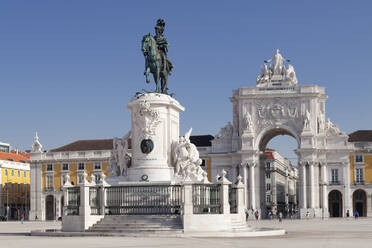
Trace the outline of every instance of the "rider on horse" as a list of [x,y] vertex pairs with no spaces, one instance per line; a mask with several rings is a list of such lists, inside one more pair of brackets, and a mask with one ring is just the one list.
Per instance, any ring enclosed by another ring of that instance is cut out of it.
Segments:
[[170,61],[167,56],[168,48],[168,43],[166,39],[163,35],[165,25],[165,21],[163,19],[159,19],[157,20],[157,24],[155,27],[155,32],[156,34],[154,38],[155,38],[158,48],[159,52],[160,51],[162,62],[163,68],[167,73],[169,76],[171,73],[171,71],[173,67],[172,63]]

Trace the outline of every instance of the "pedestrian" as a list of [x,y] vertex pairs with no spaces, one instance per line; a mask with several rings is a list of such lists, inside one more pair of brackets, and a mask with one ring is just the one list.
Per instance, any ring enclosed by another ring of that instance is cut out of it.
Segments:
[[357,219],[359,216],[359,214],[357,210],[356,210],[354,214],[355,219]]
[[283,215],[282,212],[279,212],[279,222],[282,222]]
[[256,210],[255,215],[256,220],[260,219],[259,218],[259,214],[258,210]]
[[306,219],[309,219],[309,211],[307,211],[306,214]]
[[24,221],[24,213],[21,214],[21,219],[20,220],[22,225]]
[[347,218],[350,217],[350,213],[349,210],[347,210],[346,215]]
[[246,221],[248,221],[249,215],[249,211],[247,207],[245,210],[246,217]]
[[268,213],[268,216],[269,220],[272,220],[272,214],[270,210]]

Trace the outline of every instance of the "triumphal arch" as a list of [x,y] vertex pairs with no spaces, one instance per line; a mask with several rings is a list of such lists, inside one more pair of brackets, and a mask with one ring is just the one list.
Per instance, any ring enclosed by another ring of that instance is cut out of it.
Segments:
[[299,174],[298,187],[298,213],[300,217],[308,216],[313,217],[328,216],[328,194],[333,188],[334,172],[336,168],[341,186],[343,201],[343,211],[352,211],[350,197],[349,154],[352,148],[348,142],[348,136],[343,132],[326,117],[325,103],[327,98],[324,87],[312,84],[299,85],[294,68],[277,50],[271,59],[265,61],[261,73],[257,78],[255,87],[242,87],[234,91],[230,99],[233,109],[232,122],[223,127],[212,142],[212,176],[216,177],[221,168],[226,168],[229,172],[231,180],[239,174],[244,178],[246,190],[245,199],[246,207],[252,211],[259,211],[264,217],[265,196],[268,192],[265,186],[265,167],[264,163],[266,146],[271,139],[278,135],[288,135],[296,139],[298,147],[295,151],[298,156],[298,170]]

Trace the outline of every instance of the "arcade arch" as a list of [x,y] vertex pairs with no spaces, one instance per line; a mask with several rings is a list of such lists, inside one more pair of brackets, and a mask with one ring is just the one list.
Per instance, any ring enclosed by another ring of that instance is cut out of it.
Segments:
[[52,195],[47,195],[45,201],[45,206],[46,220],[54,220],[55,218],[55,197]]
[[[270,210],[273,215],[281,213],[284,215],[293,215],[297,210],[297,199],[296,186],[297,168],[293,168],[291,162],[284,155],[282,147],[275,146],[275,141],[285,141],[286,145],[292,146],[293,150],[298,149],[299,145],[298,140],[292,132],[284,128],[275,128],[267,130],[262,136],[259,143],[259,149],[260,153],[259,160],[260,201],[262,216],[266,218]],[[298,159],[298,155],[294,154],[297,157],[296,162]]]
[[338,190],[333,190],[328,194],[329,208],[330,217],[343,217],[343,208],[342,193]]
[[366,198],[367,200],[367,195],[365,191],[361,189],[360,189],[353,191],[353,213],[354,215],[357,210],[359,216],[361,217],[365,217],[367,212],[367,205]]

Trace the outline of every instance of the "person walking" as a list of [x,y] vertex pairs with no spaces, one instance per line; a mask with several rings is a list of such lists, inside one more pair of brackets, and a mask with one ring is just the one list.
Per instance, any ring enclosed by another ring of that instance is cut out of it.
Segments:
[[260,219],[259,218],[259,214],[258,210],[256,210],[255,215],[256,220]]
[[350,213],[349,210],[347,210],[346,215],[347,219],[348,218],[350,217]]
[[354,214],[355,219],[357,219],[359,216],[359,214],[357,210],[356,210]]
[[21,216],[20,220],[21,222],[22,225],[24,221],[24,213],[22,213]]
[[268,216],[269,220],[272,220],[272,214],[270,210],[268,213]]
[[282,212],[279,212],[279,216],[278,214],[279,218],[279,222],[282,222],[283,215]]
[[248,208],[245,208],[246,220],[247,222],[249,217],[249,212]]

